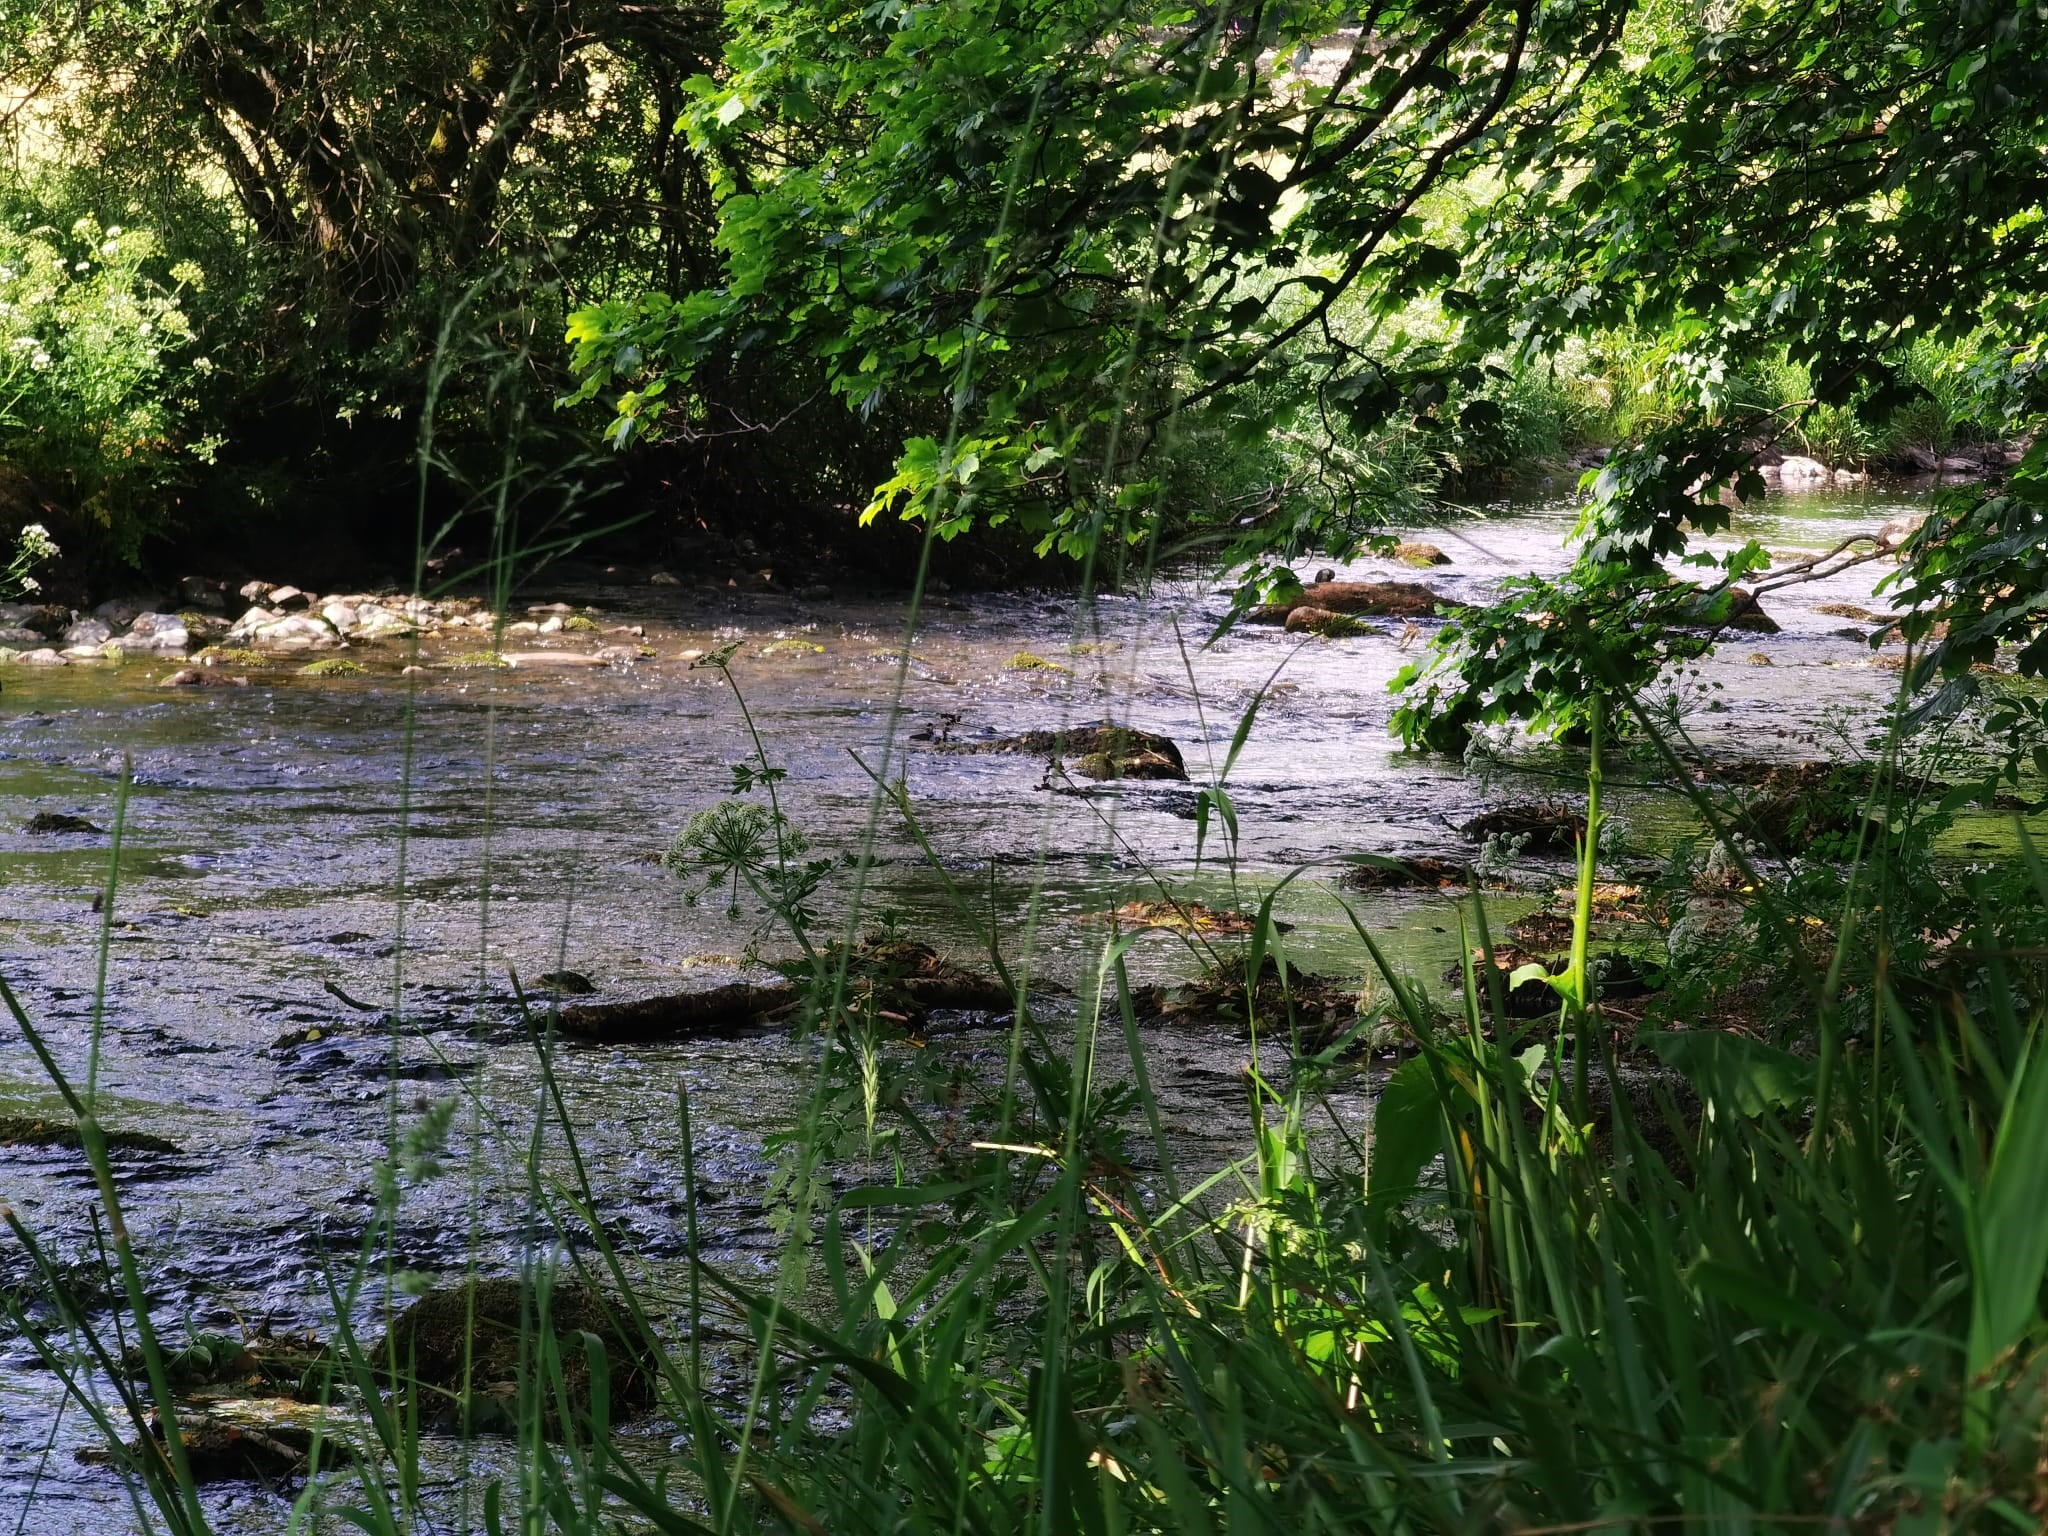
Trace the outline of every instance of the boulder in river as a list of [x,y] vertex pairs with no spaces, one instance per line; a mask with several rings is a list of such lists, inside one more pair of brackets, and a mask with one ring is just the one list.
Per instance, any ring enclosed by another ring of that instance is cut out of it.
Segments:
[[122,653],[139,654],[183,653],[191,644],[191,634],[185,622],[179,615],[154,612],[145,612],[134,617],[127,632],[113,643]]
[[1298,598],[1268,605],[1255,611],[1252,618],[1264,622],[1284,623],[1291,612],[1306,607],[1342,614],[1363,614],[1414,619],[1436,616],[1443,601],[1432,589],[1416,583],[1331,581],[1316,583],[1303,589]]
[[1779,633],[1781,628],[1763,609],[1753,593],[1741,586],[1731,586],[1721,591],[1700,591],[1690,604],[1691,617],[1702,627],[1768,634]]
[[1097,779],[1187,779],[1184,762],[1178,747],[1168,737],[1104,720],[1056,731],[1031,731],[1008,737],[934,742],[932,750],[957,754],[1003,753],[1073,761],[1075,773]]
[[[537,1346],[546,1341],[559,1364],[561,1389],[574,1415],[587,1415],[593,1402],[587,1335],[602,1343],[606,1360],[608,1416],[617,1421],[652,1405],[660,1372],[656,1354],[617,1299],[579,1282],[563,1279],[545,1290],[517,1277],[472,1279],[436,1287],[395,1318],[384,1341],[370,1351],[372,1359],[395,1359],[401,1377],[418,1387],[423,1419],[472,1429],[509,1430],[518,1428],[517,1382],[546,1379],[536,1367]],[[551,1391],[542,1407],[546,1424],[559,1430],[561,1404]]]
[[1831,480],[1832,473],[1828,466],[1813,458],[1799,455],[1793,455],[1785,458],[1776,468],[1781,481],[1794,482],[1825,482]]
[[[743,1035],[797,1016],[814,992],[807,980],[760,984],[738,982],[687,993],[665,994],[623,1001],[579,1003],[562,1008],[558,1022],[565,1033],[613,1044]],[[1015,1009],[1015,994],[1000,981],[955,964],[919,942],[868,938],[847,959],[839,1000],[843,1007],[911,1027],[937,1009],[1008,1014]],[[825,956],[828,977],[837,967],[841,951],[836,945]]]
[[[180,1444],[194,1483],[249,1482],[275,1486],[296,1481],[310,1469],[313,1433],[309,1427],[287,1420],[257,1425],[187,1407],[176,1415]],[[172,1468],[161,1420],[152,1416],[150,1440],[127,1446],[123,1457],[102,1448],[80,1450],[78,1459],[89,1464],[107,1464],[117,1460],[138,1461],[145,1455],[158,1459],[161,1473],[169,1478]],[[323,1439],[320,1460],[326,1467],[351,1458],[342,1447]]]
[[1392,559],[1419,569],[1450,564],[1450,558],[1438,547],[1430,543],[1405,541],[1395,545],[1391,553]]
[[1928,514],[1921,512],[1909,512],[1896,515],[1881,525],[1874,539],[1880,549],[1897,549],[1915,534],[1927,521]]
[[135,596],[127,596],[110,599],[97,605],[93,610],[91,616],[103,621],[116,630],[126,627],[140,614],[151,611],[161,605],[155,597]]
[[1284,624],[1285,630],[1292,633],[1308,633],[1330,638],[1381,634],[1380,630],[1353,615],[1310,606],[1296,607],[1287,614]]
[[85,834],[96,835],[102,833],[102,828],[82,817],[61,813],[42,812],[31,816],[24,825],[24,830],[33,835],[64,835]]
[[288,651],[333,648],[342,644],[341,638],[327,621],[302,614],[280,615],[264,609],[253,609],[230,631],[229,640],[272,650]]
[[66,627],[61,636],[62,644],[68,649],[99,647],[114,637],[112,627],[104,620],[96,618],[83,618]]

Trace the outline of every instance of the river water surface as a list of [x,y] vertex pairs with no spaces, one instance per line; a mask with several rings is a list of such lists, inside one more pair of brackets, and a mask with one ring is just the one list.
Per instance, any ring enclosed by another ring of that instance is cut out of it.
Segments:
[[[1251,628],[1203,645],[1226,605],[1218,585],[1188,575],[1085,607],[1070,595],[949,595],[925,613],[904,668],[901,602],[638,585],[540,591],[645,627],[648,659],[600,670],[428,670],[402,677],[395,647],[368,677],[312,680],[287,667],[255,672],[248,688],[158,688],[169,662],[0,673],[0,969],[81,1084],[99,1018],[102,1120],[171,1139],[182,1153],[137,1163],[123,1194],[165,1330],[249,1325],[325,1329],[328,1274],[349,1268],[371,1215],[392,1124],[467,1089],[449,1176],[407,1193],[392,1260],[427,1273],[510,1265],[536,1240],[523,1160],[540,1093],[534,1053],[509,1004],[510,978],[573,968],[614,996],[711,984],[743,975],[750,930],[652,860],[693,813],[723,797],[752,747],[731,688],[685,656],[738,642],[733,667],[794,820],[825,853],[874,853],[864,908],[971,962],[972,929],[894,816],[877,814],[865,763],[906,783],[946,871],[1039,979],[1078,985],[1107,930],[1082,918],[1168,882],[1177,893],[1227,907],[1302,871],[1277,901],[1294,958],[1312,969],[1362,976],[1367,963],[1337,900],[1347,854],[1458,852],[1455,827],[1490,804],[1574,789],[1571,783],[1493,781],[1454,762],[1400,754],[1387,734],[1390,677],[1409,659],[1398,633],[1328,642]],[[683,1251],[676,1090],[689,1086],[712,1232],[725,1259],[765,1265],[776,1245],[759,1217],[766,1135],[784,1128],[809,1087],[809,1049],[773,1038],[560,1052],[561,1081],[612,1232],[654,1270]],[[1703,670],[1688,723],[1704,746],[1748,759],[1829,756],[1894,693],[1898,679],[1816,605],[1873,600],[1881,563],[1769,598],[1781,635],[1733,635]],[[939,754],[908,738],[927,729],[965,740],[1114,716],[1179,741],[1197,785],[1222,762],[1242,710],[1274,683],[1229,782],[1242,828],[1233,872],[1214,828],[1197,868],[1193,785],[1143,783],[1093,797],[1049,793],[1033,757]],[[76,1464],[94,1432],[12,1332],[0,1336],[0,1511],[35,1531],[127,1531],[136,1519],[113,1475]],[[1479,600],[1503,575],[1563,568],[1570,509],[1527,506],[1425,532],[1453,561],[1426,574],[1367,560],[1343,575],[1426,580],[1451,600]],[[1169,1127],[1193,1165],[1240,1151],[1243,1043],[1182,1032],[1156,1053]],[[73,1153],[0,1148],[0,1198],[63,1257],[88,1253],[93,1195]],[[1820,551],[1924,501],[1872,492],[1773,498],[1736,525],[1774,551]],[[1437,895],[1349,897],[1400,965],[1431,973],[1458,950],[1454,903]],[[124,762],[133,779],[112,915],[96,912],[109,839],[27,835],[30,815],[55,811],[111,825]],[[0,1112],[50,1112],[58,1101],[10,1023],[0,1029]],[[1647,850],[1683,821],[1667,796],[1615,794],[1626,839]],[[279,1529],[284,1505],[245,1488],[210,1494],[224,1529]],[[1143,938],[1132,956],[1139,980],[1185,977],[1195,962],[1178,941]],[[820,893],[828,919],[845,920],[851,875]],[[5,1238],[0,1284],[27,1285],[26,1264]],[[397,1032],[329,990],[404,1019]],[[1022,651],[1070,670],[1015,668]]]

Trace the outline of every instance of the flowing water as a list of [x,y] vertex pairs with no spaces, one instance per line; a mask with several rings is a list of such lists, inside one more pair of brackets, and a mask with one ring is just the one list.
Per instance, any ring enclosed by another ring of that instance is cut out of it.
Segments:
[[[1491,803],[1574,790],[1572,783],[1490,781],[1456,763],[1399,754],[1387,734],[1390,677],[1408,660],[1397,633],[1327,642],[1251,627],[1204,645],[1226,603],[1213,583],[1163,580],[1148,598],[970,594],[928,609],[903,668],[901,603],[643,585],[543,591],[645,626],[651,657],[623,670],[429,670],[317,681],[275,668],[242,687],[159,689],[167,662],[5,672],[0,705],[0,965],[76,1081],[85,1081],[98,1017],[101,1119],[175,1141],[179,1154],[135,1160],[123,1194],[164,1327],[325,1326],[330,1274],[347,1271],[375,1209],[375,1173],[392,1133],[438,1099],[461,1094],[449,1174],[407,1192],[392,1263],[429,1273],[512,1265],[541,1232],[528,1191],[527,1137],[541,1106],[535,1051],[510,1002],[510,978],[573,968],[614,996],[708,985],[742,975],[752,930],[653,861],[691,814],[723,797],[752,748],[731,688],[683,656],[738,642],[733,668],[794,821],[825,854],[874,853],[863,909],[970,961],[973,931],[862,769],[901,776],[951,879],[1040,980],[1079,985],[1107,930],[1085,916],[1157,889],[1230,907],[1301,871],[1276,902],[1294,959],[1312,969],[1363,976],[1366,960],[1337,901],[1346,854],[1458,852],[1457,826]],[[727,1261],[765,1266],[776,1245],[760,1217],[765,1135],[786,1127],[812,1081],[809,1048],[772,1037],[621,1050],[567,1046],[556,1063],[610,1229],[653,1273],[684,1249],[676,1093],[690,1089],[708,1222]],[[1770,598],[1782,635],[1731,637],[1703,671],[1689,723],[1704,746],[1748,758],[1829,755],[1898,685],[1818,604],[1873,601],[1880,563]],[[1213,824],[1198,868],[1194,785],[1140,783],[1089,796],[1048,792],[1041,759],[940,753],[907,738],[923,729],[966,740],[1113,716],[1179,741],[1197,785],[1223,760],[1241,712],[1263,688],[1267,699],[1229,781],[1242,832],[1232,867]],[[134,1518],[115,1479],[73,1460],[94,1434],[18,1337],[0,1337],[0,1509],[35,1530],[129,1530]],[[1562,568],[1569,508],[1521,507],[1430,532],[1454,562],[1426,574],[1364,561],[1343,575],[1426,580],[1453,601],[1481,598],[1502,575]],[[1172,1132],[1194,1165],[1237,1154],[1245,1043],[1164,1029],[1154,1055]],[[0,1148],[0,1199],[67,1259],[89,1253],[93,1194],[74,1153]],[[1916,503],[1870,492],[1775,498],[1736,527],[1776,551],[1822,551]],[[1458,950],[1454,903],[1437,895],[1350,896],[1400,965],[1431,974]],[[133,783],[112,911],[96,912],[109,839],[26,835],[29,815],[56,811],[110,826],[125,762]],[[0,1113],[54,1111],[58,1102],[10,1023],[0,1038]],[[1615,793],[1626,840],[1648,852],[1685,822],[1668,795]],[[226,1529],[276,1529],[284,1506],[248,1489],[210,1495]],[[1139,941],[1137,980],[1185,977],[1197,962],[1177,939]],[[820,893],[827,918],[844,921],[855,880],[849,871]],[[997,1072],[1004,1039],[953,1043]],[[23,1285],[28,1270],[7,1241],[0,1284]],[[1022,651],[1069,670],[1016,669]]]

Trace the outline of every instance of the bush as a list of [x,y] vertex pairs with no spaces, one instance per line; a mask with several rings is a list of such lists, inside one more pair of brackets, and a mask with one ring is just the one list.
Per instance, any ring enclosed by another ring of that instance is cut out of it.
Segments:
[[0,461],[26,477],[39,496],[73,509],[88,535],[133,561],[144,538],[163,525],[166,494],[213,445],[188,434],[186,389],[193,373],[209,366],[191,351],[192,330],[181,299],[199,280],[197,269],[182,264],[165,273],[154,234],[80,216],[65,231],[16,214],[0,225]]

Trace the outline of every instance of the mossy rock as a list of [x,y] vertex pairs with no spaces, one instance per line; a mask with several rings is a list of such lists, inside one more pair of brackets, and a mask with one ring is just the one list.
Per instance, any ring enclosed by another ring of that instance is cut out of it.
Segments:
[[[397,1317],[372,1357],[395,1359],[400,1376],[418,1387],[423,1419],[472,1430],[511,1431],[518,1428],[517,1382],[541,1379],[536,1366],[540,1292],[524,1279],[507,1277],[470,1280],[433,1289]],[[581,1419],[590,1412],[592,1385],[586,1334],[602,1342],[607,1367],[609,1416],[614,1422],[650,1407],[656,1398],[659,1361],[631,1326],[630,1315],[617,1300],[579,1282],[561,1281],[547,1291],[547,1334],[558,1359],[562,1387],[573,1415]],[[543,1407],[544,1422],[551,1433],[560,1431],[562,1402],[551,1390]]]
[[1383,633],[1379,629],[1352,615],[1314,607],[1299,607],[1287,614],[1284,627],[1290,633],[1311,633],[1327,638],[1340,638]]
[[[77,1125],[69,1119],[17,1114],[0,1114],[0,1147],[35,1147],[83,1150],[83,1137]],[[148,1133],[103,1129],[102,1134],[109,1151],[177,1154],[181,1149],[169,1140]]]
[[1182,756],[1174,741],[1162,735],[1103,720],[1056,731],[1030,731],[1016,736],[933,743],[934,751],[958,754],[1000,753],[1071,759],[1079,776],[1101,779],[1115,778],[1185,780],[1187,776]]
[[240,647],[208,646],[196,653],[193,659],[202,665],[254,667],[273,664],[277,659],[254,650]]
[[103,829],[85,818],[61,813],[44,813],[33,814],[24,824],[24,830],[33,835],[95,835],[103,833]]
[[564,633],[595,633],[601,631],[601,627],[597,621],[585,615],[571,615],[564,620],[563,629]]
[[459,653],[448,659],[446,666],[461,669],[485,669],[510,667],[510,663],[498,652],[478,650]]
[[[817,643],[791,638],[786,638],[769,643],[762,648],[760,654],[765,657],[790,656],[806,656],[822,654],[826,647]],[[656,654],[652,648],[641,647],[642,652],[651,657]]]
[[1403,541],[1394,546],[1390,554],[1393,559],[1416,568],[1427,568],[1449,564],[1451,559],[1438,547],[1430,543],[1415,541]]
[[367,669],[353,661],[345,658],[333,657],[312,662],[299,669],[299,675],[314,678],[329,678],[367,675]]
[[1027,672],[1047,672],[1071,675],[1071,668],[1026,651],[1019,651],[1005,664],[1005,670]]

